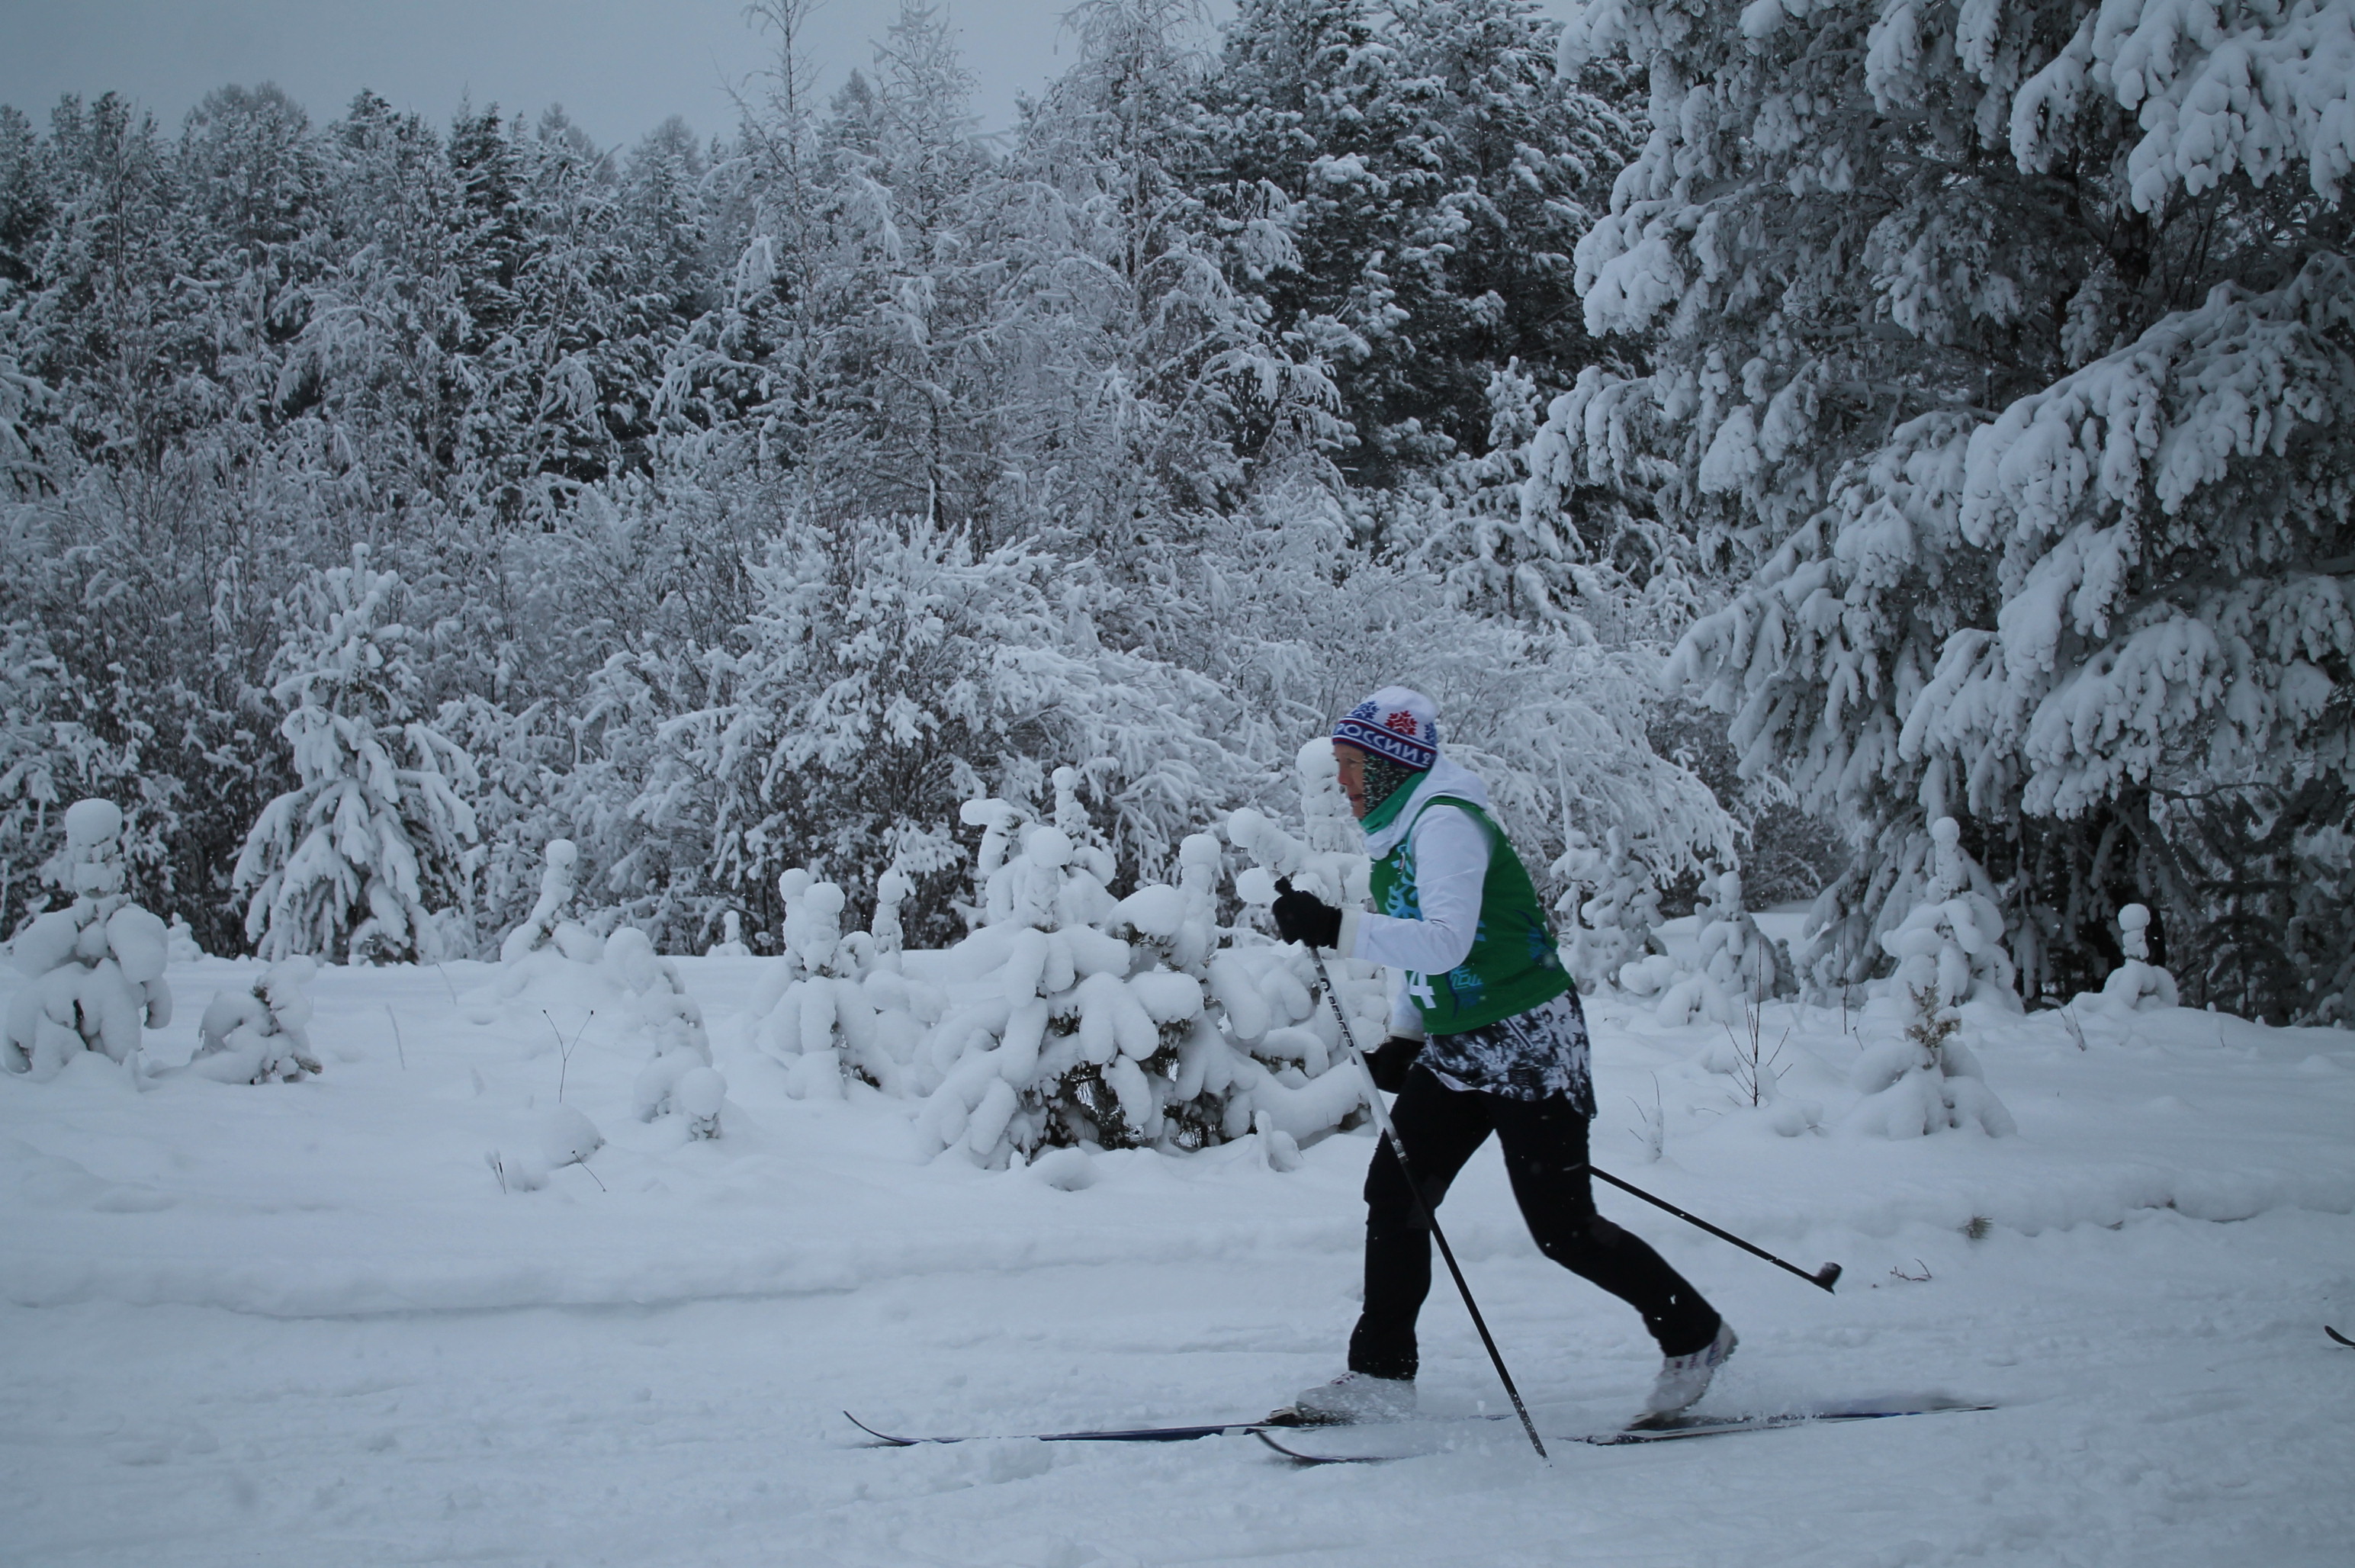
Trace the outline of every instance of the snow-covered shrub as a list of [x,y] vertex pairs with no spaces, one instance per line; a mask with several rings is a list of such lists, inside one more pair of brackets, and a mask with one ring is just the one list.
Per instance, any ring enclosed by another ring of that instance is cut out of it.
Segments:
[[169,958],[167,931],[163,921],[128,898],[120,843],[123,816],[112,801],[87,798],[65,812],[66,844],[44,869],[44,880],[64,891],[71,902],[37,916],[11,943],[11,958],[27,979],[11,1000],[0,1045],[0,1067],[46,1082],[83,1049],[100,1051],[117,1062],[129,1062],[141,1049],[143,1028],[161,1029],[171,1021],[171,992],[163,976]]
[[2124,959],[2107,978],[2100,995],[2105,1001],[2127,1010],[2177,1007],[2179,1000],[2177,986],[2169,969],[2150,963],[2146,932],[2150,921],[2150,912],[2143,904],[2129,903],[2119,911],[2120,938]]
[[869,933],[878,963],[896,969],[898,955],[904,948],[904,933],[899,911],[914,890],[913,880],[896,865],[885,870],[878,884],[875,906],[869,923]]
[[538,1152],[551,1170],[584,1161],[604,1145],[606,1140],[591,1119],[576,1107],[559,1103],[541,1116],[539,1125]]
[[541,1190],[548,1186],[551,1171],[574,1164],[585,1167],[588,1157],[604,1146],[606,1140],[591,1120],[578,1108],[559,1102],[536,1119],[530,1148],[510,1155],[496,1149],[485,1150],[485,1159],[503,1190],[512,1193]]
[[681,1073],[672,1086],[671,1107],[680,1115],[689,1139],[717,1138],[720,1134],[728,1088],[724,1076],[709,1066],[692,1067]]
[[[1149,883],[1118,901],[1104,888],[1113,859],[1077,802],[1078,772],[1059,770],[1057,821],[1023,823],[1019,809],[995,798],[966,803],[960,818],[983,829],[972,933],[946,949],[898,951],[864,933],[840,933],[841,890],[794,871],[784,879],[788,948],[756,1002],[755,1042],[787,1064],[792,1093],[837,1093],[851,1078],[923,1101],[915,1123],[922,1145],[996,1168],[1057,1146],[1187,1149],[1263,1132],[1273,1161],[1341,1123],[1361,1104],[1355,1081],[1328,1072],[1339,1060],[1337,1027],[1317,1016],[1307,958],[1251,930],[1222,930],[1216,922],[1223,852],[1215,836],[1191,834],[1178,846],[1178,883]],[[1368,871],[1362,859],[1313,851],[1252,813],[1239,830],[1273,866],[1362,895]]]
[[233,886],[249,894],[245,929],[263,957],[346,952],[352,962],[432,961],[445,955],[441,911],[464,904],[476,817],[466,795],[478,780],[473,759],[442,732],[427,711],[413,631],[396,617],[405,590],[398,574],[370,566],[367,548],[356,546],[352,564],[317,572],[297,598],[298,614],[276,658],[272,697],[287,713],[279,731],[291,745],[298,786],[271,801],[252,826],[233,870]]
[[988,924],[922,968],[906,954],[911,974],[927,974],[946,995],[947,1007],[923,1044],[923,1066],[938,1076],[916,1126],[932,1149],[960,1147],[980,1163],[995,1166],[1051,1144],[1112,1147],[1216,1142],[1218,1131],[1190,1125],[1199,1091],[1184,1094],[1182,1051],[1198,1035],[1205,1003],[1199,979],[1157,963],[1146,944],[1131,945],[1114,929],[1181,936],[1172,890],[1148,887],[1118,909],[1063,828],[1035,824],[990,883]]
[[304,988],[316,976],[315,961],[298,955],[274,962],[248,989],[217,994],[199,1020],[199,1045],[188,1066],[190,1072],[223,1083],[253,1083],[296,1082],[323,1071],[306,1033],[313,1008]]

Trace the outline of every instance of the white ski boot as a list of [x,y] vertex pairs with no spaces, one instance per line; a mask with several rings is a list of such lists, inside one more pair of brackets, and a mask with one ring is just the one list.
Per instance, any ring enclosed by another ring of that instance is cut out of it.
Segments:
[[1645,1413],[1635,1424],[1639,1427],[1666,1424],[1701,1399],[1708,1390],[1716,1371],[1735,1350],[1739,1340],[1730,1325],[1721,1320],[1721,1327],[1711,1342],[1701,1349],[1684,1355],[1666,1358],[1646,1403]]
[[1415,1383],[1411,1380],[1384,1378],[1351,1371],[1330,1381],[1303,1391],[1291,1404],[1270,1414],[1270,1425],[1310,1425],[1352,1424],[1404,1420],[1413,1415],[1416,1403]]

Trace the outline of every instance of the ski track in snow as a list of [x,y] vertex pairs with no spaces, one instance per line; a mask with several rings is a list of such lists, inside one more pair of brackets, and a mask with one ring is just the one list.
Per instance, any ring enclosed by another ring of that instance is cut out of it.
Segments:
[[[863,1092],[837,1104],[784,1099],[779,1072],[741,1043],[761,959],[683,960],[731,1087],[729,1136],[698,1146],[627,1118],[638,1053],[587,1030],[565,1093],[612,1143],[539,1192],[502,1194],[483,1152],[528,1147],[559,1062],[539,1018],[467,1023],[435,970],[325,970],[314,988],[323,1080],[254,1088],[165,1078],[142,1093],[94,1056],[48,1085],[0,1081],[0,1560],[10,1564],[237,1563],[1287,1564],[2344,1564],[2355,1522],[2350,1358],[2320,1328],[2355,1317],[2355,1033],[2276,1029],[2191,1011],[2087,1019],[2082,1053],[2056,1019],[1972,1015],[1971,1042],[2022,1129],[2019,1138],[1776,1136],[1694,1063],[1710,1031],[1661,1029],[1625,1003],[1593,1001],[1601,1106],[1594,1147],[1604,1166],[1803,1264],[1845,1264],[1838,1296],[1821,1294],[1615,1193],[1601,1202],[1705,1288],[1742,1330],[1743,1347],[1704,1408],[1730,1411],[1912,1391],[2001,1402],[2000,1411],[1532,1459],[1508,1430],[1403,1465],[1296,1472],[1245,1437],[1144,1446],[986,1443],[904,1450],[867,1449],[838,1411],[920,1435],[1248,1418],[1337,1367],[1355,1303],[1363,1136],[1317,1144],[1297,1174],[1270,1172],[1252,1140],[1189,1158],[1108,1155],[1085,1190],[913,1157],[908,1107]],[[1486,1150],[1446,1206],[1450,1233],[1540,1424],[1559,1433],[1612,1425],[1633,1410],[1657,1361],[1632,1313],[1536,1256]],[[1426,1410],[1499,1408],[1500,1393],[1444,1276],[1424,1317]],[[1772,1008],[1790,1094],[1841,1112],[1856,1045],[1831,1013]],[[160,1059],[184,1058],[211,988],[251,982],[252,963],[175,965],[182,1021],[149,1040]],[[1658,1076],[1668,1157],[1647,1165],[1632,1133]],[[464,994],[488,971],[454,964],[446,985]]]

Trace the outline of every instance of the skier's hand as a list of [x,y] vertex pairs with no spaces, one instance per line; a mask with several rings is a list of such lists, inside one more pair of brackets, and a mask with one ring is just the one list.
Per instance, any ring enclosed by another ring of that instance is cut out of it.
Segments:
[[1279,893],[1271,909],[1278,933],[1286,942],[1303,942],[1320,949],[1337,948],[1342,919],[1341,912],[1310,894],[1295,891],[1286,880],[1278,881]]
[[1410,1071],[1424,1044],[1424,1040],[1392,1035],[1372,1053],[1368,1064],[1376,1087],[1386,1093],[1396,1093],[1401,1090]]

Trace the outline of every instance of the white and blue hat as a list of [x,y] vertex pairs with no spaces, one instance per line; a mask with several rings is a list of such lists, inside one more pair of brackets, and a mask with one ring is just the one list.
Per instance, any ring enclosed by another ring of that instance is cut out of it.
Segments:
[[1394,686],[1383,688],[1354,709],[1335,726],[1333,739],[1418,771],[1429,770],[1437,760],[1439,741],[1434,703],[1427,696],[1409,688]]

